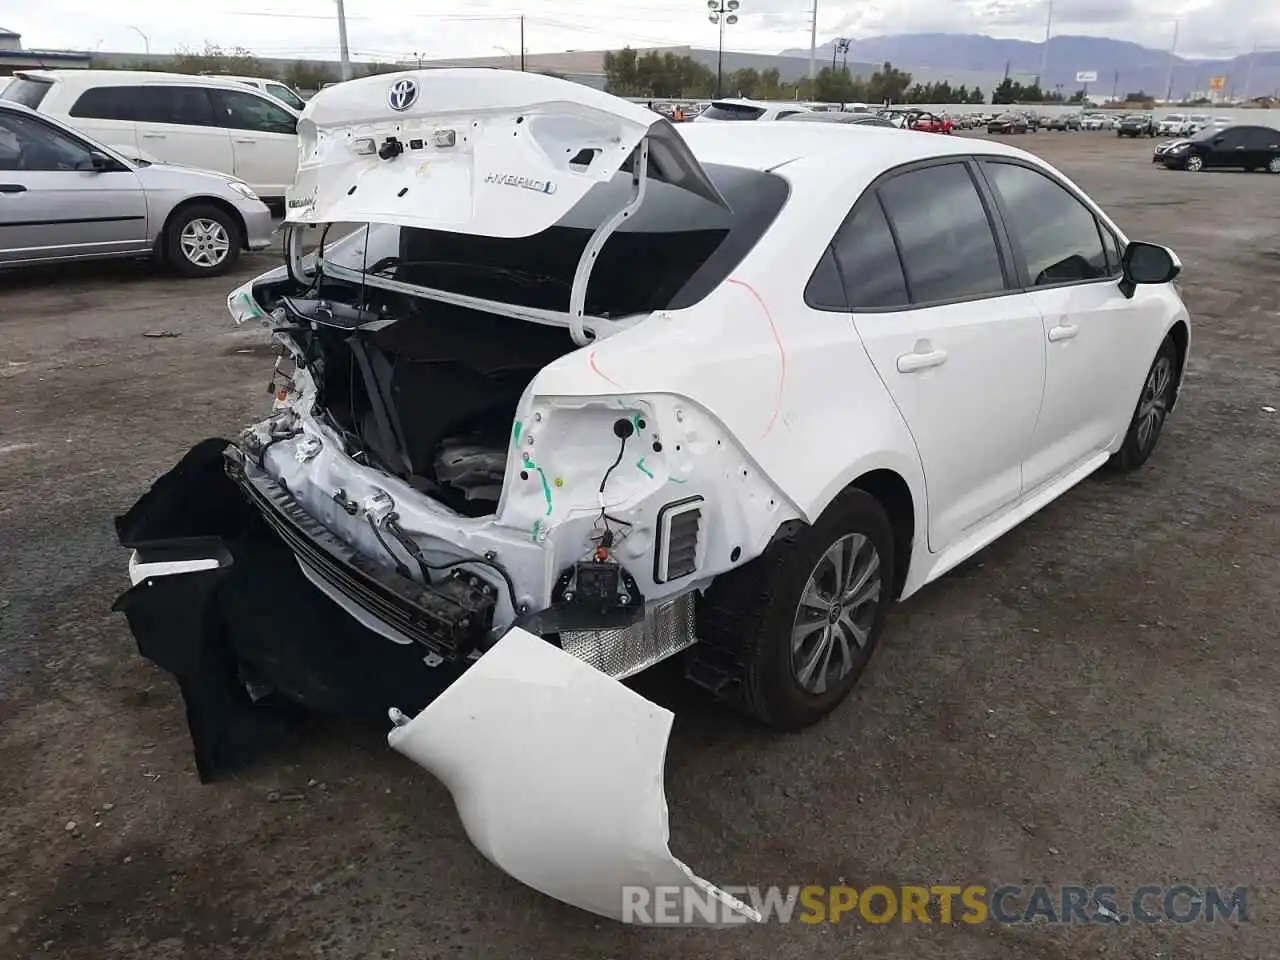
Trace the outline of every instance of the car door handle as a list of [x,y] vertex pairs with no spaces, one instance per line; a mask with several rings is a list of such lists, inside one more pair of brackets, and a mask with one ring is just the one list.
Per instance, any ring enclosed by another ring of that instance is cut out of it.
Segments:
[[140,134],[143,139],[166,139],[168,135],[161,134],[149,133]]
[[905,354],[898,357],[896,362],[897,370],[902,373],[909,373],[942,365],[947,360],[947,354],[945,350],[938,349],[925,352],[914,352]]
[[1051,327],[1048,332],[1048,339],[1053,342],[1057,342],[1072,339],[1078,334],[1079,330],[1078,326],[1069,324],[1062,324]]
[[0,194],[17,194],[26,192],[28,188],[26,186],[19,184],[0,184]]
[[254,144],[258,142],[257,139],[251,138],[238,138],[233,142],[243,144]]

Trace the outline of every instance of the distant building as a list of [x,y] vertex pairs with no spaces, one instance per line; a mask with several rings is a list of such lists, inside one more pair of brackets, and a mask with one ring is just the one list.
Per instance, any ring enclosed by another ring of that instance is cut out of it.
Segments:
[[87,68],[93,56],[86,52],[43,50],[28,50],[23,48],[20,34],[0,27],[0,76],[11,76],[16,70],[46,68],[52,69]]

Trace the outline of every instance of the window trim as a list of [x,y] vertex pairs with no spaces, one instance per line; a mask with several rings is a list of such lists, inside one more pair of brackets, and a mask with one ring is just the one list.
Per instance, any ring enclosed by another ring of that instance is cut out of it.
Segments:
[[[886,170],[873,179],[858,197],[834,233],[815,264],[805,285],[804,301],[807,307],[819,312],[859,315],[898,313],[1000,298],[1025,292],[1013,258],[1012,246],[1003,220],[992,207],[992,198],[985,178],[977,169],[976,156],[967,154],[951,154],[912,161]],[[809,302],[808,290],[827,250],[831,251],[843,287],[844,281],[834,249],[836,238],[855,215],[860,205],[874,199],[880,206],[892,236],[909,298],[911,294],[910,279],[902,258],[901,246],[896,227],[880,197],[879,188],[893,178],[920,170],[954,164],[962,165],[969,177],[981,204],[994,240],[1005,285],[1004,289],[959,297],[884,307],[853,307],[849,304],[846,290],[844,310],[836,310],[826,307],[816,306]]]
[[1097,207],[1048,170],[1020,158],[995,155],[975,155],[977,172],[987,189],[1008,241],[1022,292],[1032,292],[1082,286],[1117,283],[1122,277],[1122,272],[1102,278],[1058,281],[1054,283],[1036,285],[1031,277],[1022,252],[1013,241],[1013,235],[1008,226],[1009,218],[1004,202],[995,186],[986,176],[986,166],[990,163],[998,163],[1021,167],[1046,178],[1075,199],[1092,216],[1108,269],[1111,269],[1110,256],[1103,231],[1110,233],[1114,241],[1114,245],[1122,261],[1126,244],[1121,242],[1120,236],[1107,225]]

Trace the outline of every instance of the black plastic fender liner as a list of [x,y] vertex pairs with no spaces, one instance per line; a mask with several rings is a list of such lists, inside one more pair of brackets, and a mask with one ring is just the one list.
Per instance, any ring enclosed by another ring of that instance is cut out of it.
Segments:
[[211,439],[196,445],[171,472],[160,478],[116,524],[122,543],[139,551],[168,558],[208,556],[215,544],[220,566],[211,570],[146,578],[118,598],[112,609],[125,615],[141,654],[174,676],[183,695],[197,770],[203,783],[245,767],[267,751],[297,737],[315,713],[345,716],[385,726],[388,707],[396,706],[416,712],[427,705],[466,670],[465,663],[427,667],[421,646],[396,644],[362,626],[306,579],[292,551],[267,524],[225,472],[225,440]]

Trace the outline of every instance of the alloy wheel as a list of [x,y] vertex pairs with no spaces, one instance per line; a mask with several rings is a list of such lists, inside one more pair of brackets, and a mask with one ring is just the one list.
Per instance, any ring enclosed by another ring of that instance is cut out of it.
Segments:
[[1271,158],[1268,164],[1268,171],[1274,174],[1280,174],[1280,156]]
[[1161,356],[1152,368],[1144,385],[1138,411],[1136,438],[1139,449],[1146,450],[1154,444],[1168,410],[1170,389],[1173,381],[1171,360],[1166,356]]
[[209,269],[219,266],[226,258],[230,250],[231,243],[226,228],[216,220],[205,218],[196,218],[185,224],[179,237],[182,254],[191,263],[202,268]]
[[1193,155],[1187,160],[1186,165],[1187,169],[1193,172],[1199,172],[1203,167],[1203,160],[1198,156]]
[[884,574],[879,554],[874,544],[862,534],[850,533],[837,540],[821,557],[811,572],[801,596],[792,626],[792,668],[799,686],[810,694],[821,695],[852,671],[867,644],[880,602]]

